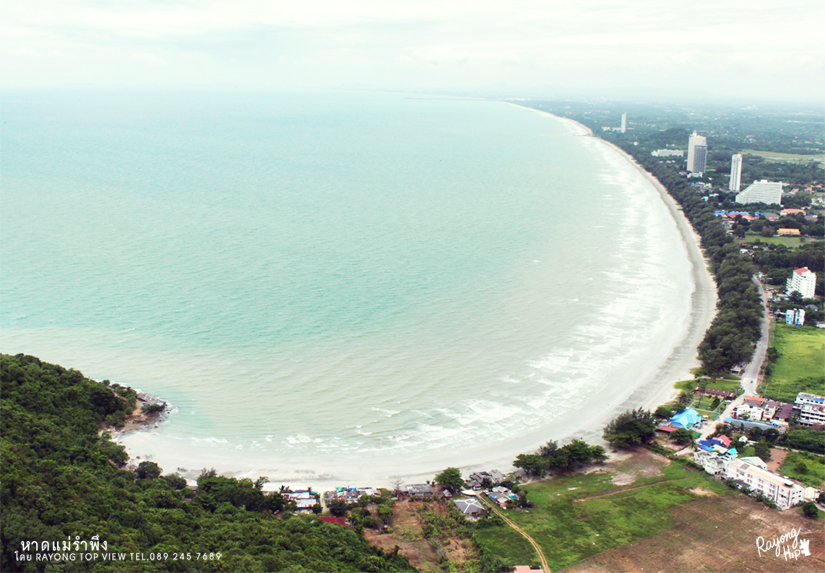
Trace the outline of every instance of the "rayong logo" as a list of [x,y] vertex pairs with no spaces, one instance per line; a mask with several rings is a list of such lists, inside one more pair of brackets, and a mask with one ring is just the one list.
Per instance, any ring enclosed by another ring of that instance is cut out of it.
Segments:
[[811,555],[809,548],[810,539],[798,539],[800,529],[795,528],[791,528],[791,530],[781,536],[770,539],[766,539],[760,536],[756,539],[756,543],[758,554],[761,557],[763,553],[768,553],[773,550],[778,558],[782,556],[785,561],[795,560],[801,557],[806,557]]

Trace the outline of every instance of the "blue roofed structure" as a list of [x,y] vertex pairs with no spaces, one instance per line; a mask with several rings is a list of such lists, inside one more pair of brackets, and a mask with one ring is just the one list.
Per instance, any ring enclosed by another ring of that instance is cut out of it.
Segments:
[[687,429],[689,429],[694,425],[702,421],[702,419],[694,409],[689,408],[671,417],[669,422],[671,426]]

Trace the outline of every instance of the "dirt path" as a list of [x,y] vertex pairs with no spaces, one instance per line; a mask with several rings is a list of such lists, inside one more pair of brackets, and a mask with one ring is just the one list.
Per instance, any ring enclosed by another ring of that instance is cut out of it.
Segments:
[[506,523],[513,529],[529,541],[535,549],[540,559],[543,573],[551,573],[551,570],[541,549],[537,542],[534,539],[505,516],[495,507],[495,504],[491,503],[482,495],[477,498],[499,516]]
[[574,500],[576,503],[607,496],[632,490],[648,487],[667,482],[674,481],[680,481],[688,478],[690,474],[686,474],[684,477],[680,478],[658,480],[650,483],[633,486],[627,486],[610,490],[609,491],[596,494]]

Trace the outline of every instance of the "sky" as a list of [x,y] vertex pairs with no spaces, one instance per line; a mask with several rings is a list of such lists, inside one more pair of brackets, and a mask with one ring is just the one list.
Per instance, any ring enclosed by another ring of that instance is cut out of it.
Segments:
[[600,97],[689,95],[720,99],[766,99],[807,102],[825,101],[825,3],[820,0],[742,0],[670,2],[659,0],[416,0],[412,1],[332,0],[6,0],[0,7],[0,87],[111,85],[146,86],[220,86],[232,88],[289,89],[354,87],[424,91],[511,91],[513,95],[552,95],[587,94]]

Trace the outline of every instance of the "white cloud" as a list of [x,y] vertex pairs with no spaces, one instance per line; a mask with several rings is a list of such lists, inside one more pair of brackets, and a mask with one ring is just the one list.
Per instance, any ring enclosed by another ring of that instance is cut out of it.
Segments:
[[[815,97],[825,89],[825,56],[819,27],[825,19],[825,5],[815,0],[731,0],[723,3],[700,0],[680,4],[649,0],[510,0],[421,0],[411,1],[343,0],[133,1],[78,0],[35,0],[4,3],[0,11],[0,76],[8,84],[72,81],[153,83],[162,82],[267,82],[276,76],[280,87],[364,83],[387,86],[456,87],[502,83],[588,85],[614,77],[617,69],[626,85],[656,81],[670,82],[675,86],[701,83],[729,92],[745,93],[775,77],[795,82],[806,97]],[[273,74],[273,66],[289,65],[294,74]],[[729,66],[736,66],[737,87],[728,82]]]

